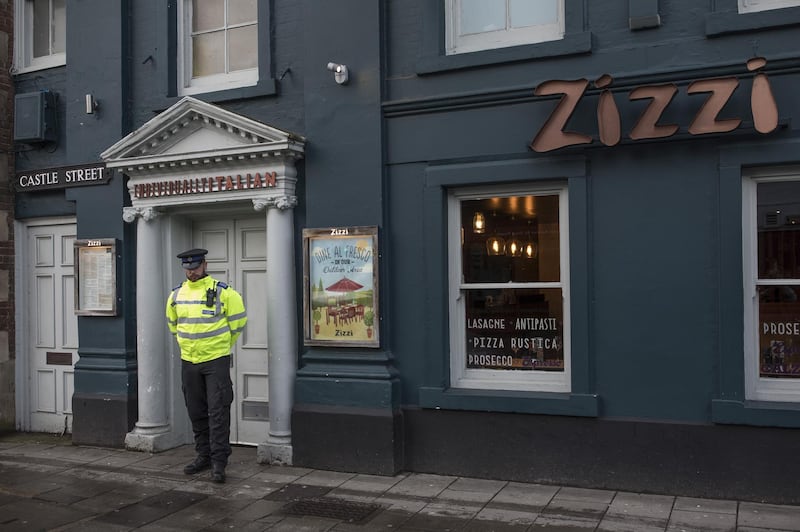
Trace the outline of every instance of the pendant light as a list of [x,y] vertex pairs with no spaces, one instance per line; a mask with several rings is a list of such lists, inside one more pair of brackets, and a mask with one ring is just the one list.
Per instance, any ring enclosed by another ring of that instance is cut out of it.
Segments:
[[506,251],[506,246],[505,239],[497,235],[493,235],[493,236],[486,240],[487,252],[488,255],[493,256],[505,255]]
[[519,257],[523,255],[523,245],[521,241],[515,237],[512,236],[512,239],[508,242],[507,247],[509,255],[513,257]]
[[482,212],[478,211],[474,214],[472,224],[473,222],[473,232],[477,234],[481,234],[485,233],[485,229],[486,225],[485,222],[485,218]]
[[538,251],[538,245],[532,240],[530,240],[524,244],[521,255],[528,259],[533,259],[537,257]]

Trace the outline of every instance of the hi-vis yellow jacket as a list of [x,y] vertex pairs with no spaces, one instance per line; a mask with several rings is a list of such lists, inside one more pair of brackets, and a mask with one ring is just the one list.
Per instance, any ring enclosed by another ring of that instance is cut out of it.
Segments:
[[246,312],[241,295],[233,289],[209,276],[195,281],[185,281],[171,292],[166,305],[166,316],[169,329],[176,336],[181,352],[181,358],[192,363],[206,362],[230,354],[247,321]]

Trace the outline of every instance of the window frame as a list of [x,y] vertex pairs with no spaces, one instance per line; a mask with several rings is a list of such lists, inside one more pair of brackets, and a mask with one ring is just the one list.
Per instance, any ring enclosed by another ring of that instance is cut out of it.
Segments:
[[[192,78],[192,37],[191,33],[192,9],[192,0],[180,0],[177,4],[177,95],[182,96],[208,93],[255,86],[259,83],[261,60],[261,49],[259,45],[262,20],[262,2],[257,2],[256,29],[257,39],[256,52],[258,56],[257,67],[228,73],[217,74],[196,78]],[[229,29],[226,22],[225,31]]]
[[740,14],[760,12],[800,6],[800,1],[796,0],[738,0],[738,11]]
[[[460,36],[458,32],[462,0],[447,0],[445,6],[445,55],[452,55],[532,44],[562,40],[565,35],[565,0],[549,0],[557,3],[557,19],[556,23],[516,28],[509,28],[488,32],[483,32]],[[508,0],[506,0],[506,19],[508,24]]]
[[[448,293],[450,344],[450,388],[468,389],[571,393],[572,388],[571,325],[570,298],[568,184],[563,183],[543,185],[494,186],[461,188],[450,191],[447,202],[448,246],[448,266],[449,288]],[[503,197],[520,195],[557,195],[559,199],[559,251],[560,271],[559,280],[555,282],[471,283],[462,283],[461,206],[462,201],[489,197]],[[465,291],[472,289],[499,288],[561,288],[563,316],[563,336],[564,370],[560,372],[545,372],[510,370],[470,369],[466,367]]]
[[[15,0],[14,23],[15,28],[14,45],[14,73],[22,73],[41,70],[66,65],[66,51],[54,53],[38,58],[33,58],[33,0]],[[63,30],[66,36],[67,7],[65,2],[64,26]]]
[[744,335],[743,334],[745,395],[745,400],[788,403],[800,403],[800,379],[781,379],[760,377],[759,364],[759,306],[758,289],[763,286],[778,285],[789,285],[800,286],[800,279],[759,279],[758,274],[758,231],[757,208],[758,203],[757,184],[762,183],[795,181],[800,182],[800,168],[777,171],[773,170],[751,171],[743,174],[742,183],[742,232]]

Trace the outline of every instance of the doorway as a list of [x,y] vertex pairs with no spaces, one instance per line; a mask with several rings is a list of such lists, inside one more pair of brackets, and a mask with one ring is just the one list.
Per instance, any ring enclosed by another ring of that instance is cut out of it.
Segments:
[[75,218],[62,218],[27,222],[24,227],[21,255],[23,262],[19,286],[23,291],[16,300],[21,304],[20,345],[25,382],[17,396],[22,402],[20,428],[35,432],[72,433],[72,397],[74,389],[74,366],[78,356],[78,324],[75,312],[74,245],[76,234]]
[[231,443],[256,445],[266,439],[269,427],[269,403],[267,330],[263,325],[266,321],[267,305],[266,258],[266,222],[264,216],[195,221],[192,228],[193,247],[205,248],[209,252],[206,257],[209,275],[227,284],[242,294],[249,320],[232,353],[231,377],[234,385],[234,400],[231,407]]

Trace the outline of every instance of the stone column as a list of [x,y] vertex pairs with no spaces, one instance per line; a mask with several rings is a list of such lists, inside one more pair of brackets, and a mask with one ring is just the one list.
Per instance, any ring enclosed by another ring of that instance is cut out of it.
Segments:
[[[267,441],[258,445],[257,458],[259,463],[274,463],[292,465],[291,422],[295,377],[297,366],[297,333],[294,252],[294,239],[293,210],[297,203],[296,196],[283,196],[275,198],[252,200],[257,211],[267,208],[267,287],[268,291],[267,320],[269,363],[269,431]],[[247,326],[258,326],[253,322]]]
[[165,324],[164,309],[167,295],[162,293],[163,275],[163,259],[161,247],[161,233],[160,212],[154,208],[125,207],[122,218],[129,223],[135,220],[137,224],[136,282],[137,336],[138,418],[134,430],[126,435],[125,444],[128,449],[154,452],[172,447],[165,440],[170,431],[168,408],[170,403],[167,359],[168,351],[165,347]]

